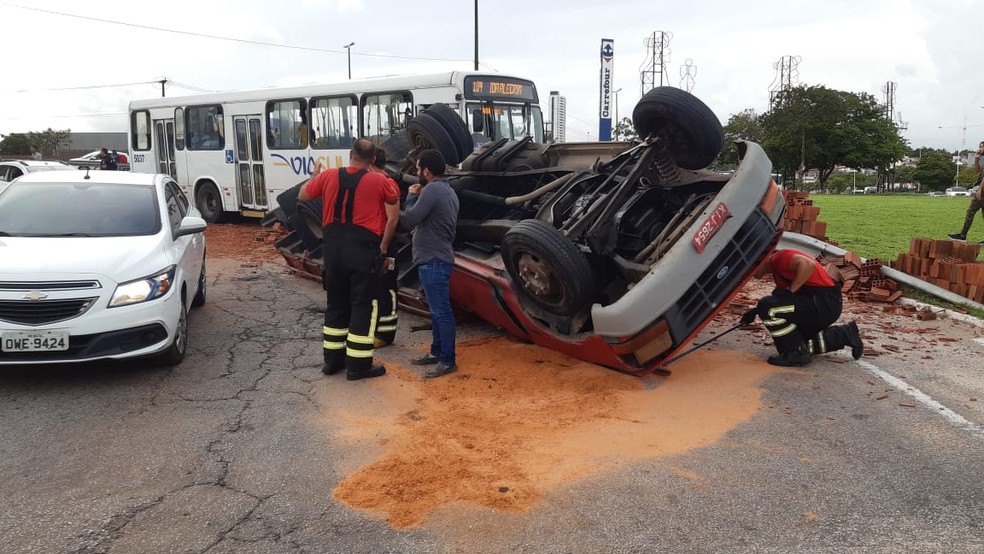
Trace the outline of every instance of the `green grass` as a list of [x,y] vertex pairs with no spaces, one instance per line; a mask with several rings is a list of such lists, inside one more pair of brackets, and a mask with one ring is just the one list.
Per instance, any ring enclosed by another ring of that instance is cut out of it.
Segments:
[[[827,222],[827,237],[845,249],[852,251],[865,258],[877,258],[887,262],[894,261],[900,253],[908,252],[911,237],[947,240],[947,233],[960,232],[967,208],[971,199],[967,197],[929,197],[925,195],[904,194],[872,195],[832,195],[810,194],[813,205],[821,208],[818,220]],[[967,241],[984,241],[984,220],[979,220],[972,226]]]

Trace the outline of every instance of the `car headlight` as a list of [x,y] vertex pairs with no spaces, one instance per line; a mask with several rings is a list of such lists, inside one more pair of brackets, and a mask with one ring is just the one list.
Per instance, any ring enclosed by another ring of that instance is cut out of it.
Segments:
[[151,300],[161,297],[167,294],[173,286],[176,266],[172,266],[151,276],[118,285],[108,306],[113,307],[128,305]]

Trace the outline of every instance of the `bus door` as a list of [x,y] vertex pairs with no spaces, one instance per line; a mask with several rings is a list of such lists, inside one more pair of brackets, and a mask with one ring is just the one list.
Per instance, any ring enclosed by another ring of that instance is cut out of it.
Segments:
[[233,120],[235,129],[236,159],[237,170],[236,175],[241,204],[243,208],[264,209],[268,208],[268,201],[263,164],[261,114],[243,116],[234,116]]
[[175,128],[173,119],[154,120],[155,136],[156,140],[155,145],[158,173],[170,175],[173,179],[178,180],[177,175],[175,159]]

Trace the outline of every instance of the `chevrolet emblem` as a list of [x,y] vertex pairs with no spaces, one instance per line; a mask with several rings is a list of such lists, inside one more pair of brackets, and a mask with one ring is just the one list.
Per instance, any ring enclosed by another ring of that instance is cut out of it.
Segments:
[[23,298],[32,302],[37,302],[48,297],[48,295],[39,291],[32,291],[24,294]]

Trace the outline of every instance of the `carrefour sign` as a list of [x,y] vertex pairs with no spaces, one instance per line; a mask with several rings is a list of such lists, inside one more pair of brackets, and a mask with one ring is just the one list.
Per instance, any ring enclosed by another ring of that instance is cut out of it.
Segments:
[[601,46],[600,96],[599,119],[599,141],[610,141],[612,134],[612,115],[613,59],[614,49],[612,39],[601,39]]

